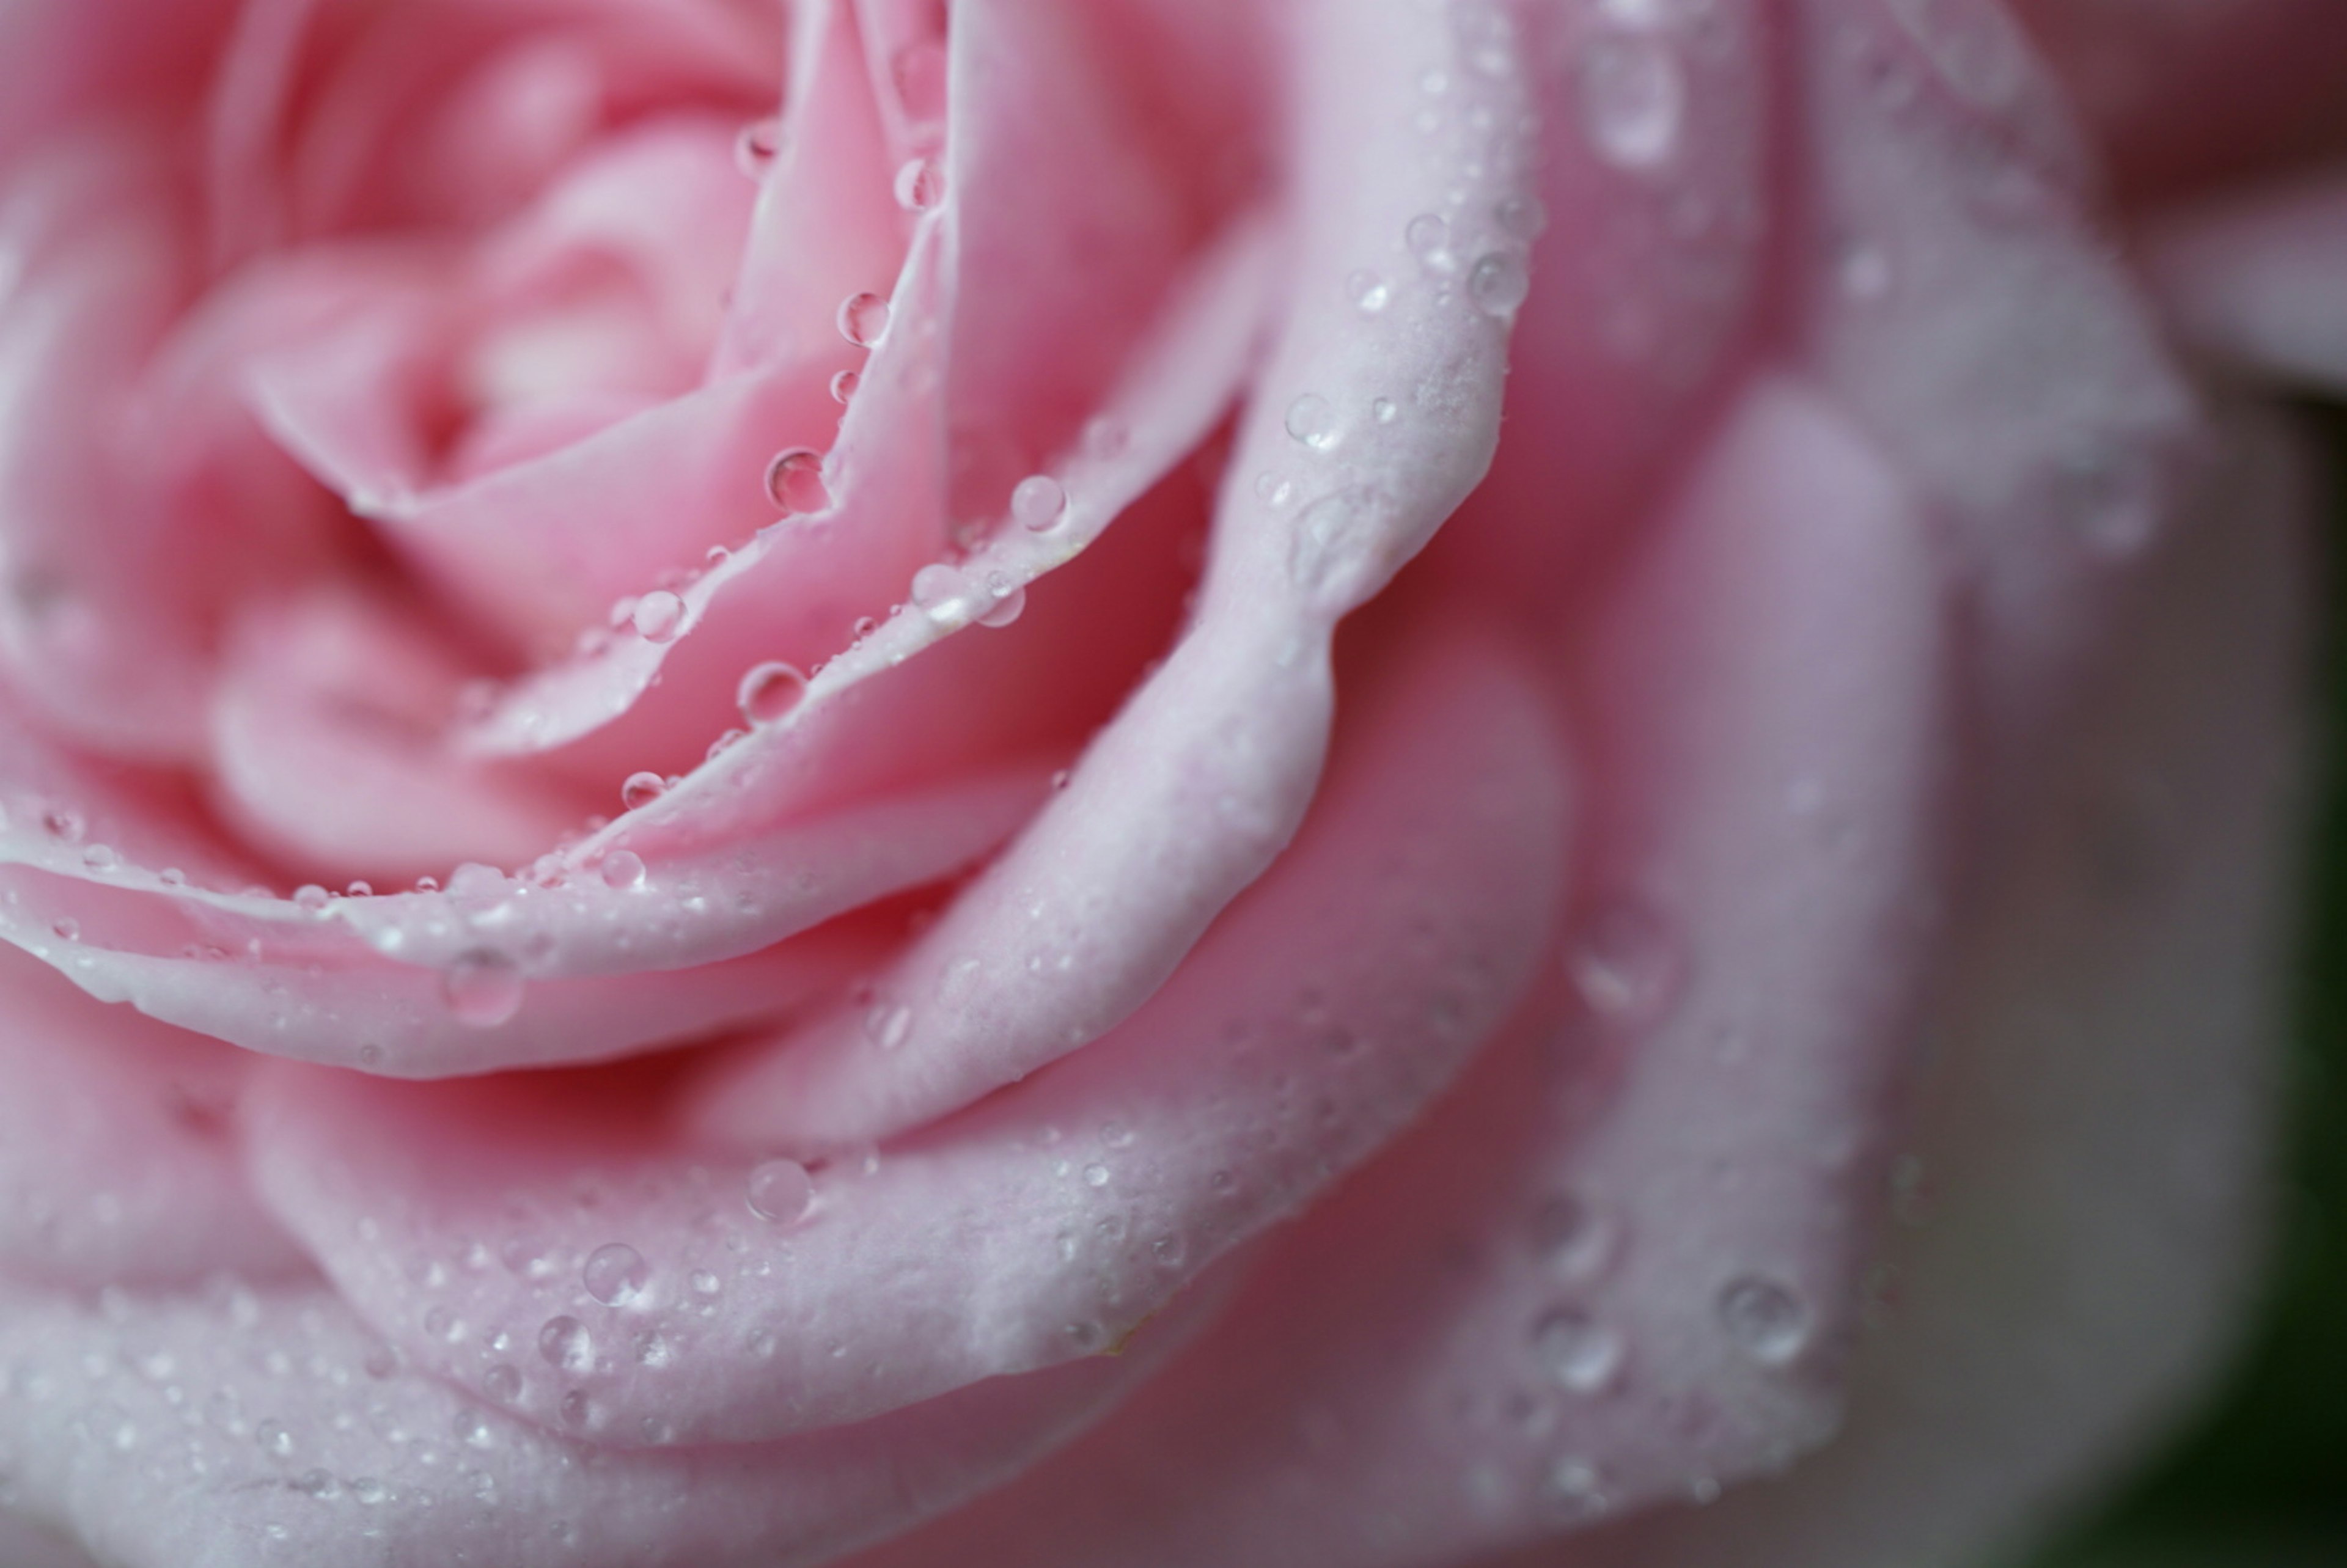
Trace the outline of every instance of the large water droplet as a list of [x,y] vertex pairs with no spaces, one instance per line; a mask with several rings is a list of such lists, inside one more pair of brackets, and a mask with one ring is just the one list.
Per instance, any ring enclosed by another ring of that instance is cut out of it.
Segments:
[[1026,590],[1024,587],[1010,580],[1004,573],[991,573],[986,588],[992,604],[978,616],[978,625],[992,629],[1002,629],[1014,623],[1022,616],[1026,602]]
[[566,1372],[578,1375],[592,1370],[594,1364],[592,1335],[578,1318],[564,1315],[551,1317],[542,1326],[538,1339],[539,1353],[548,1363]]
[[1335,409],[1326,397],[1307,391],[1295,398],[1287,407],[1284,426],[1291,437],[1313,450],[1322,452],[1332,450],[1342,439]]
[[837,325],[843,336],[857,346],[869,347],[877,343],[887,332],[891,313],[888,302],[878,294],[867,292],[855,294],[843,301],[837,313]]
[[785,717],[798,707],[805,696],[808,683],[805,674],[790,663],[767,661],[753,667],[744,673],[737,688],[737,702],[743,715],[753,725],[774,723]]
[[1586,49],[1578,77],[1583,123],[1599,157],[1619,168],[1647,169],[1666,161],[1677,149],[1685,116],[1686,90],[1682,67],[1667,41],[1645,35],[1613,35],[1597,38]]
[[949,564],[939,562],[922,567],[911,581],[910,593],[912,600],[933,622],[948,627],[962,625],[971,619],[974,610],[969,585],[961,571]]
[[509,1020],[521,1009],[526,980],[513,958],[495,949],[472,949],[459,956],[443,976],[444,995],[451,1014],[462,1024],[477,1029],[494,1028]]
[[1626,1343],[1620,1333],[1597,1320],[1587,1309],[1575,1306],[1559,1307],[1542,1316],[1534,1327],[1533,1343],[1536,1355],[1553,1380],[1572,1391],[1588,1393],[1604,1389],[1622,1366]]
[[620,1306],[633,1298],[643,1287],[649,1276],[648,1267],[640,1253],[627,1243],[614,1242],[599,1247],[588,1256],[581,1269],[581,1282],[590,1296],[607,1306]]
[[643,886],[647,874],[645,863],[635,852],[622,848],[613,851],[605,857],[600,868],[600,878],[606,886],[620,891],[632,890]]
[[1530,291],[1530,279],[1522,259],[1510,252],[1494,251],[1479,258],[1470,272],[1468,291],[1477,306],[1489,314],[1501,317],[1511,316],[1522,304]]
[[815,1187],[809,1173],[795,1161],[781,1158],[762,1162],[749,1173],[745,1200],[753,1214],[775,1226],[789,1226],[803,1221],[811,1212],[815,1200]]
[[764,476],[764,487],[769,499],[785,514],[799,515],[819,513],[828,509],[832,501],[823,474],[823,457],[811,448],[796,447],[777,454],[770,463]]
[[655,589],[638,600],[630,614],[630,621],[638,635],[655,644],[665,644],[673,641],[682,629],[688,612],[684,602],[674,591]]
[[1013,489],[1010,499],[1010,510],[1015,520],[1025,529],[1035,532],[1046,531],[1057,526],[1066,514],[1067,492],[1058,480],[1047,475],[1036,474],[1020,480]]
[[1764,1365],[1779,1366],[1793,1360],[1808,1344],[1812,1318],[1807,1304],[1788,1286],[1761,1276],[1743,1276],[1729,1282],[1719,1294],[1717,1311],[1726,1333],[1741,1349]]

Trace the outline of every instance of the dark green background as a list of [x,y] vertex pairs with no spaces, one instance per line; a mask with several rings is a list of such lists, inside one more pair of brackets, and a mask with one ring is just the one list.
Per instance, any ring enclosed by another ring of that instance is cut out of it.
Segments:
[[2347,407],[2311,409],[2315,426],[2328,437],[2334,496],[2324,532],[2329,615],[2321,652],[2321,802],[2311,846],[2310,905],[2301,929],[2290,1102],[2291,1137],[2284,1235],[2262,1321],[2205,1414],[2112,1503],[2064,1542],[2022,1568],[2347,1568]]

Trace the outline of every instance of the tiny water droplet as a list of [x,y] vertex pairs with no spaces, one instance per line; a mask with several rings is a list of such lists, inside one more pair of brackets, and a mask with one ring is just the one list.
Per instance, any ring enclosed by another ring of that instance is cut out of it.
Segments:
[[1111,1178],[1111,1173],[1104,1164],[1094,1163],[1085,1166],[1082,1173],[1083,1180],[1087,1185],[1096,1188],[1106,1186]]
[[1285,419],[1285,429],[1292,438],[1314,451],[1327,452],[1339,444],[1341,436],[1335,411],[1328,400],[1317,394],[1307,392],[1295,398],[1288,406]]
[[1665,41],[1648,35],[1610,35],[1594,39],[1583,55],[1578,83],[1583,123],[1599,157],[1618,168],[1647,169],[1668,160],[1678,146],[1686,108],[1686,87],[1677,56]]
[[902,1045],[909,1034],[913,1020],[911,1009],[907,1006],[884,1004],[874,1006],[867,1013],[865,1021],[866,1035],[883,1050],[895,1050]]
[[523,1386],[520,1372],[510,1364],[500,1362],[487,1368],[483,1378],[484,1391],[491,1398],[502,1403],[510,1403],[519,1397]]
[[541,1358],[559,1369],[574,1374],[582,1374],[592,1369],[594,1363],[592,1336],[578,1318],[563,1314],[548,1319],[538,1331],[538,1345]]
[[753,726],[779,722],[798,707],[807,692],[807,678],[796,667],[783,661],[765,661],[753,667],[743,677],[737,688],[737,702],[741,712]]
[[1378,424],[1391,424],[1399,417],[1399,406],[1392,399],[1380,397],[1372,401],[1371,409],[1373,417]]
[[619,849],[613,851],[604,858],[600,869],[600,879],[607,887],[620,891],[631,890],[642,886],[646,878],[646,866],[641,856],[631,850]]
[[1669,932],[1658,917],[1639,905],[1624,904],[1604,911],[1589,924],[1571,950],[1567,963],[1575,986],[1589,1007],[1602,1017],[1626,1025],[1650,1024],[1659,1019],[1676,1000],[1681,979],[1681,958]]
[[827,511],[832,502],[823,473],[823,456],[810,448],[797,447],[780,452],[771,460],[763,480],[767,497],[786,515],[805,515]]
[[899,206],[908,211],[924,211],[937,205],[944,194],[944,172],[933,159],[924,157],[915,157],[899,167],[894,181],[894,195]]
[[519,1011],[524,999],[525,979],[516,961],[503,953],[487,948],[465,952],[453,962],[443,977],[444,996],[450,1011],[458,1022],[473,1028],[492,1028],[508,1021]]
[[624,808],[629,811],[641,809],[661,798],[667,792],[668,784],[664,776],[653,772],[642,771],[630,775],[622,784],[621,797]]
[[1622,1365],[1625,1348],[1622,1335],[1598,1321],[1586,1308],[1568,1305],[1544,1314],[1534,1327],[1533,1342],[1537,1358],[1554,1381],[1572,1391],[1585,1393],[1600,1390],[1612,1379]]
[[95,844],[85,849],[82,858],[84,866],[97,872],[111,872],[121,866],[121,856],[112,846],[103,844]]
[[869,347],[877,343],[887,332],[891,313],[888,302],[877,293],[864,292],[850,296],[840,304],[836,319],[839,331],[848,342],[861,347]]
[[1456,260],[1450,248],[1450,228],[1446,220],[1436,213],[1421,213],[1409,220],[1405,231],[1405,241],[1411,253],[1422,266],[1433,271],[1450,272],[1456,267]]
[[66,844],[77,844],[86,833],[86,822],[78,813],[65,807],[52,807],[44,811],[41,818],[44,830],[49,836]]
[[1037,473],[1020,480],[1011,492],[1010,506],[1012,516],[1023,528],[1034,532],[1046,531],[1057,526],[1064,518],[1067,507],[1067,494],[1061,484],[1051,476]]
[[780,152],[784,138],[783,124],[778,118],[767,118],[752,122],[743,127],[735,140],[734,155],[737,167],[743,175],[753,179],[763,179]]
[[1375,271],[1364,269],[1352,272],[1347,278],[1347,292],[1356,307],[1364,314],[1374,315],[1382,312],[1391,301],[1391,288]]
[[657,644],[670,643],[681,633],[686,616],[686,605],[677,594],[666,589],[656,589],[641,597],[631,612],[630,622],[636,633],[646,641]]
[[1764,1365],[1781,1366],[1794,1359],[1808,1344],[1812,1316],[1806,1303],[1788,1286],[1761,1276],[1743,1276],[1729,1282],[1719,1294],[1717,1311],[1727,1335],[1745,1352]]
[[624,1242],[612,1242],[597,1248],[588,1256],[581,1269],[581,1283],[590,1296],[607,1306],[620,1306],[633,1298],[643,1288],[650,1273],[641,1254]]
[[797,1162],[781,1157],[758,1163],[748,1174],[746,1199],[749,1207],[759,1218],[777,1226],[791,1226],[808,1216],[815,1201],[815,1187],[809,1173]]
[[1512,316],[1523,302],[1530,292],[1530,279],[1522,260],[1509,251],[1494,251],[1479,258],[1470,272],[1468,289],[1471,297],[1486,314],[1501,317]]

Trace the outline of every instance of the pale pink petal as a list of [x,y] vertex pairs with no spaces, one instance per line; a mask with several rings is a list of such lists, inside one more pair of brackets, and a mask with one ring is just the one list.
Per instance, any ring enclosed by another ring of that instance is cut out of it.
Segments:
[[2173,362],[2149,305],[2087,214],[2086,154],[2024,36],[1987,0],[1901,8],[1866,0],[1802,0],[1799,36],[1808,89],[1798,146],[1815,174],[1811,218],[1795,245],[1830,261],[1803,270],[1801,354],[1819,377],[1914,479],[1943,520],[1946,548],[1966,580],[1976,636],[1992,793],[2013,789],[2070,684],[2064,669],[2094,646],[2127,563],[2156,538],[2205,453],[2194,392]]
[[[1489,39],[1412,7],[1329,31],[1305,56],[1317,112],[1299,117],[1296,294],[1244,421],[1224,484],[1207,572],[1184,640],[1090,747],[1064,793],[887,976],[881,989],[906,999],[933,996],[949,968],[979,959],[978,980],[956,1008],[917,1006],[900,1050],[872,1053],[860,1018],[844,1013],[784,1042],[768,1076],[712,1113],[729,1138],[821,1140],[880,1136],[965,1103],[1098,1037],[1163,982],[1215,914],[1277,855],[1304,813],[1320,765],[1333,700],[1328,646],[1337,620],[1380,589],[1481,477],[1495,441],[1508,324],[1522,297],[1525,244],[1499,224],[1498,205],[1528,193],[1529,149],[1514,138],[1525,122],[1515,36],[1498,12]],[[1461,123],[1430,138],[1412,123],[1407,88],[1433,68],[1455,71],[1494,129]],[[1373,263],[1399,280],[1389,308],[1367,323],[1342,285],[1349,273]]]
[[1872,1197],[1887,1152],[1875,1144],[1928,928],[1915,890],[1934,856],[1947,648],[1940,576],[1918,508],[1875,454],[1812,395],[1776,383],[1752,392],[1575,658],[1590,723],[1581,918],[1518,1026],[1492,1043],[1435,1116],[1286,1239],[1218,1329],[1084,1446],[941,1531],[873,1559],[895,1565],[963,1561],[1379,1568],[1452,1561],[1780,1464],[1830,1432]]
[[1135,1341],[1127,1353],[964,1390],[893,1417],[785,1442],[630,1453],[545,1432],[411,1369],[327,1290],[228,1286],[198,1296],[110,1296],[99,1303],[14,1289],[0,1294],[0,1453],[11,1476],[12,1511],[78,1539],[111,1568],[383,1568],[383,1564],[495,1564],[495,1568],[805,1568],[955,1506],[1081,1431],[1179,1347],[1224,1294],[1204,1289]]
[[2333,168],[2284,185],[2236,195],[2155,217],[2142,234],[2147,268],[2180,333],[2195,346],[2239,368],[2270,377],[2333,390],[2347,386],[2347,172]]
[[233,1117],[253,1060],[236,1050],[90,1000],[29,957],[0,948],[0,1071],[8,1090],[0,1099],[0,1277],[77,1289],[189,1284],[225,1268],[258,1278],[307,1272],[307,1257],[258,1204],[245,1183],[233,1136]]
[[[1482,634],[1455,630],[1411,640],[1366,690],[1323,804],[1291,854],[1214,931],[1153,1004],[1080,1059],[917,1137],[815,1172],[675,1145],[656,1084],[616,1080],[398,1086],[286,1068],[265,1079],[251,1120],[255,1178],[269,1202],[311,1245],[350,1301],[415,1361],[556,1425],[571,1393],[591,1400],[593,1433],[613,1445],[752,1440],[859,1419],[979,1379],[1100,1352],[1119,1343],[1210,1262],[1299,1207],[1321,1186],[1375,1151],[1438,1093],[1512,1004],[1551,933],[1563,849],[1563,772],[1543,693]],[[892,999],[881,998],[874,1050],[887,1050]],[[784,1204],[762,1184],[761,1171],[795,1185]],[[498,1266],[454,1266],[475,1246]],[[697,1093],[733,1092],[723,1070]]]

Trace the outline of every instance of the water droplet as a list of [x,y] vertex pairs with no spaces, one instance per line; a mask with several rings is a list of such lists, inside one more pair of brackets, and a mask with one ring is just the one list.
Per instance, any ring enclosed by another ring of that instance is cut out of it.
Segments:
[[1314,598],[1340,597],[1366,585],[1363,580],[1374,565],[1373,556],[1380,533],[1377,524],[1380,510],[1376,493],[1363,487],[1349,487],[1317,499],[1298,516],[1291,549],[1290,574],[1299,589]]
[[883,1050],[895,1050],[904,1043],[911,1030],[913,1016],[909,1006],[883,1004],[874,1006],[866,1015],[865,1024],[866,1035]]
[[737,702],[741,712],[753,725],[768,724],[779,722],[795,710],[805,697],[808,682],[804,673],[788,662],[766,661],[753,667],[743,677],[737,688]]
[[483,1389],[490,1398],[502,1403],[510,1403],[519,1397],[522,1388],[522,1379],[518,1369],[507,1363],[500,1362],[490,1366],[484,1374]]
[[1522,304],[1530,291],[1530,277],[1522,259],[1511,252],[1494,251],[1479,258],[1470,272],[1468,291],[1476,304],[1489,315],[1509,317]]
[[636,1336],[633,1345],[634,1357],[638,1364],[655,1370],[664,1368],[673,1364],[675,1358],[674,1345],[656,1328]]
[[1392,399],[1380,397],[1372,401],[1371,411],[1373,416],[1378,424],[1391,424],[1398,418],[1399,411],[1397,404]]
[[1105,1186],[1111,1179],[1111,1173],[1104,1164],[1095,1163],[1085,1166],[1082,1173],[1083,1180],[1087,1185],[1096,1188]]
[[42,824],[45,832],[51,837],[66,844],[77,844],[86,833],[86,822],[78,813],[66,807],[50,807],[42,814]]
[[734,154],[736,164],[743,175],[753,179],[763,179],[780,152],[784,132],[779,118],[769,118],[752,122],[743,127],[735,140]]
[[822,456],[809,447],[794,447],[780,453],[770,462],[763,479],[768,498],[786,515],[804,515],[824,512],[831,507],[831,497],[824,477]]
[[444,998],[456,1021],[473,1028],[490,1028],[503,1024],[518,1013],[524,1000],[525,979],[512,958],[493,949],[476,949],[458,956],[443,977]]
[[1583,122],[1599,156],[1619,168],[1648,169],[1667,160],[1677,148],[1686,110],[1686,87],[1678,59],[1667,43],[1655,36],[1611,35],[1594,40],[1583,56],[1578,82]]
[[622,804],[627,811],[635,811],[648,805],[661,798],[667,792],[668,784],[666,779],[657,773],[644,771],[632,774],[624,781],[621,790]]
[[1585,1308],[1570,1306],[1556,1308],[1542,1316],[1534,1327],[1533,1342],[1536,1355],[1552,1378],[1561,1386],[1576,1392],[1594,1392],[1608,1385],[1622,1366],[1625,1347],[1622,1335],[1600,1322]]
[[1794,1359],[1804,1348],[1809,1337],[1811,1315],[1805,1302],[1788,1287],[1778,1282],[1760,1276],[1742,1276],[1730,1282],[1720,1291],[1717,1312],[1727,1334],[1741,1349],[1764,1365],[1781,1366]]
[[1406,245],[1424,268],[1440,272],[1450,272],[1456,267],[1456,259],[1450,248],[1450,228],[1446,220],[1436,213],[1422,213],[1410,220],[1405,230]]
[[1308,391],[1293,399],[1286,411],[1284,427],[1292,438],[1315,451],[1328,452],[1339,444],[1341,436],[1335,411],[1327,398]]
[[1020,480],[1013,489],[1010,499],[1011,514],[1018,523],[1029,531],[1042,532],[1056,527],[1064,518],[1067,507],[1067,494],[1061,483],[1051,476],[1036,474]]
[[256,1424],[254,1430],[255,1439],[263,1450],[277,1458],[289,1458],[294,1450],[294,1441],[290,1432],[282,1423],[273,1419],[264,1419]]
[[922,567],[911,581],[910,595],[913,602],[933,621],[947,627],[958,626],[971,619],[970,588],[960,570],[951,565],[940,562]]
[[559,1405],[559,1415],[565,1423],[574,1427],[586,1427],[593,1420],[596,1411],[589,1398],[583,1390],[574,1389],[565,1394]]
[[82,932],[77,921],[69,917],[60,917],[52,921],[50,928],[53,934],[61,940],[71,942],[77,941]]
[[434,1337],[452,1342],[463,1337],[463,1324],[446,1307],[435,1307],[425,1314],[423,1325],[425,1333]]
[[1375,315],[1382,312],[1391,301],[1391,287],[1374,271],[1363,269],[1350,272],[1346,282],[1347,292],[1356,307],[1364,314]]
[[839,331],[850,343],[861,347],[869,347],[878,343],[888,328],[891,313],[888,302],[878,294],[866,292],[851,295],[840,304],[836,319]]
[[780,1157],[761,1163],[748,1173],[747,1202],[752,1212],[764,1221],[777,1226],[790,1226],[806,1219],[815,1203],[815,1187],[809,1173],[798,1162]]
[[1675,1002],[1681,978],[1680,957],[1665,926],[1642,906],[1624,904],[1605,911],[1590,923],[1574,945],[1567,961],[1573,982],[1589,1008],[1605,1019],[1626,1025],[1652,1024]]
[[118,869],[121,864],[121,856],[112,846],[103,844],[96,844],[86,848],[82,856],[84,866],[103,873]]
[[1512,237],[1529,242],[1544,231],[1548,223],[1548,214],[1544,204],[1535,196],[1523,195],[1504,198],[1494,208],[1494,216],[1501,229]]
[[1583,1460],[1565,1456],[1552,1463],[1543,1481],[1543,1490],[1552,1505],[1576,1517],[1583,1517],[1601,1511],[1605,1506],[1602,1477],[1596,1467]]
[[665,644],[673,641],[682,630],[686,616],[686,606],[679,595],[665,589],[655,589],[638,600],[630,614],[630,623],[639,636],[654,644]]
[[631,850],[619,849],[613,851],[604,858],[600,869],[600,879],[607,887],[621,891],[631,890],[642,886],[646,878],[646,866],[641,856]]
[[547,1362],[566,1372],[580,1375],[592,1369],[594,1358],[591,1333],[578,1318],[565,1315],[549,1318],[541,1327],[537,1340],[540,1355]]
[[581,1282],[589,1296],[607,1306],[620,1306],[632,1299],[643,1288],[650,1273],[641,1254],[624,1242],[612,1242],[597,1248],[587,1258],[581,1269]]
[[1026,589],[1020,585],[1010,583],[998,593],[990,579],[987,587],[993,599],[992,605],[978,617],[978,624],[990,629],[1001,629],[1015,623],[1022,615],[1026,603]]
[[859,372],[851,369],[836,372],[831,379],[829,385],[830,393],[835,401],[843,405],[849,404],[859,388],[862,377]]
[[694,1270],[689,1277],[689,1286],[695,1294],[706,1297],[712,1297],[721,1294],[723,1287],[723,1282],[719,1276],[710,1270]]
[[339,1496],[342,1489],[339,1481],[330,1472],[323,1469],[314,1468],[302,1473],[290,1483],[292,1489],[313,1498],[328,1501]]
[[494,1438],[489,1423],[479,1411],[467,1409],[459,1410],[452,1420],[452,1431],[458,1440],[467,1447],[485,1450],[494,1446]]
[[936,206],[944,195],[944,175],[938,164],[928,158],[916,157],[900,166],[894,181],[894,194],[900,207],[909,211],[923,211]]

